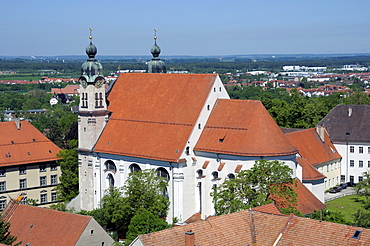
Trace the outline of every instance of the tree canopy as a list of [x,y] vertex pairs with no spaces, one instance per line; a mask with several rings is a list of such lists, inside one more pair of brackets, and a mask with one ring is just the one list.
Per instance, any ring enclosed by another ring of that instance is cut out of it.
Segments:
[[274,201],[283,212],[291,212],[299,214],[298,210],[296,208],[297,204],[296,183],[294,179],[292,179],[292,169],[288,166],[281,162],[277,161],[260,160],[255,162],[254,166],[251,169],[242,171],[233,179],[229,179],[219,186],[214,188],[212,194],[216,215],[226,214],[243,210],[253,207],[267,204]]
[[0,219],[0,243],[3,244],[8,245],[12,245],[17,239],[17,237],[10,234],[9,230],[10,226],[10,224],[9,222],[5,222],[1,217]]
[[158,175],[157,171],[153,170],[144,170],[130,174],[124,186],[120,188],[111,188],[106,191],[104,196],[101,201],[100,208],[96,209],[89,213],[103,226],[109,230],[118,231],[118,234],[123,237],[129,237],[131,241],[137,236],[147,231],[151,232],[163,229],[167,227],[166,219],[169,206],[169,201],[166,192],[168,184],[165,179]]
[[60,165],[61,171],[62,173],[59,179],[59,182],[57,186],[58,194],[58,199],[65,202],[69,202],[73,198],[77,196],[79,192],[79,188],[78,165],[78,154],[76,150],[78,145],[77,140],[70,140],[68,143],[68,148],[60,151],[57,155],[59,159],[58,162]]

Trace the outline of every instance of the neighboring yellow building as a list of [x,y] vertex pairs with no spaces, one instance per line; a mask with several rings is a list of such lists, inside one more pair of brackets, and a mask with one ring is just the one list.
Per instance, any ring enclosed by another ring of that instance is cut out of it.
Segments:
[[38,204],[42,206],[47,206],[57,201],[57,194],[55,189],[61,174],[60,168],[56,161],[57,159],[56,155],[61,149],[46,137],[27,121],[12,121],[10,122],[0,122],[0,210],[3,210],[10,198],[16,199],[19,196],[24,196],[23,201],[30,199],[38,200]]

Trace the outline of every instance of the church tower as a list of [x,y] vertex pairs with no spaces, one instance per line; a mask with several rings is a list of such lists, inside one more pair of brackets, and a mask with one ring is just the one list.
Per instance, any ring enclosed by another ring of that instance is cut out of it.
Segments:
[[148,62],[148,73],[166,73],[166,67],[164,62],[160,60],[159,55],[161,51],[160,47],[158,46],[156,42],[157,39],[156,32],[158,30],[154,29],[155,34],[154,38],[155,42],[154,46],[151,48],[151,52],[153,56],[152,60]]
[[102,70],[102,65],[95,58],[97,51],[97,47],[92,43],[91,28],[90,31],[90,43],[85,50],[88,57],[87,61],[82,64],[81,73],[81,77],[79,78],[80,88],[80,96],[78,129],[79,135],[79,149],[83,149],[89,151],[93,148],[105,125],[108,115],[105,92],[105,81]]
[[93,209],[94,193],[95,191],[93,179],[94,181],[94,157],[93,148],[106,124],[109,112],[107,108],[105,90],[105,84],[106,82],[102,72],[102,65],[95,58],[97,51],[96,46],[92,43],[91,28],[90,29],[90,43],[85,50],[88,57],[87,61],[82,64],[81,75],[79,79],[80,87],[80,98],[78,118],[78,126],[79,146],[78,150],[79,156],[79,200],[81,209],[89,210]]

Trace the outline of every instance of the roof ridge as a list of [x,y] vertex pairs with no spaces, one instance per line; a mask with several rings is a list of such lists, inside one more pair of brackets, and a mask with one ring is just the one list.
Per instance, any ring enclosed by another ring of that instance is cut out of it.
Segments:
[[7,146],[12,146],[25,144],[36,143],[41,143],[48,142],[48,143],[51,141],[47,140],[41,140],[39,141],[24,142],[18,143],[2,144],[0,144],[0,147]]
[[113,118],[109,119],[111,120],[124,121],[135,122],[148,123],[161,124],[178,125],[188,126],[192,126],[192,124],[186,123],[178,123],[172,122],[156,121],[141,120],[129,119],[125,119]]
[[207,126],[207,124],[204,128],[219,129],[224,129],[239,130],[248,130],[248,128],[242,127],[234,127],[218,126]]

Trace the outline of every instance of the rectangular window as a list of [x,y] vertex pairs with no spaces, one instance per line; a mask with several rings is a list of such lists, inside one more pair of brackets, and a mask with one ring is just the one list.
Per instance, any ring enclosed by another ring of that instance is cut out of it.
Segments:
[[5,177],[6,176],[6,172],[5,169],[0,169],[0,177]]
[[358,180],[360,183],[363,179],[363,177],[361,176],[360,177],[359,175]]
[[350,167],[354,167],[354,160],[350,160]]
[[55,164],[51,164],[50,167],[51,172],[52,171],[56,171],[57,169],[57,165]]
[[363,147],[359,147],[359,153],[363,153]]
[[368,160],[368,168],[370,168],[370,160]]
[[354,176],[350,176],[350,182],[354,183]]
[[26,173],[26,167],[20,167],[19,170],[19,175],[25,175]]
[[58,193],[54,192],[52,193],[51,194],[51,201],[53,202],[57,201],[57,194]]
[[330,168],[329,170],[329,165],[327,165],[327,172],[329,172]]
[[6,183],[7,182],[4,181],[0,182],[0,191],[6,191]]
[[53,185],[57,184],[57,175],[51,175],[51,184]]
[[46,181],[46,176],[42,176],[41,178],[40,176],[40,186],[46,186],[47,182]]
[[354,153],[354,146],[350,146],[350,153]]
[[370,147],[368,147],[368,154],[370,154]]
[[6,204],[6,200],[0,200],[0,210],[3,210],[5,208]]
[[363,168],[363,160],[359,160],[359,168]]
[[26,189],[27,188],[26,179],[20,179],[19,181],[19,185],[20,189]]
[[46,172],[46,165],[40,165],[40,172]]
[[47,201],[47,194],[41,194],[40,197],[40,201],[41,205],[42,203],[46,203]]
[[345,175],[341,175],[341,183],[345,183]]

